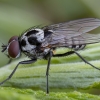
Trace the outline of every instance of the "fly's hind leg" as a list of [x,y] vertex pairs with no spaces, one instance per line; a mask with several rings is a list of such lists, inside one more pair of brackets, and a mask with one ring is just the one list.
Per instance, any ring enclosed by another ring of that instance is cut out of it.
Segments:
[[98,70],[100,70],[100,68],[98,68],[93,65],[84,59],[80,54],[75,51],[71,51],[61,54],[57,54],[52,56],[55,57],[61,57],[68,56],[75,53],[78,57],[82,59],[82,61],[83,61],[94,68]]
[[86,63],[92,67],[98,70],[100,70],[100,68],[98,68],[93,65],[84,59],[80,54],[75,51],[73,52]]

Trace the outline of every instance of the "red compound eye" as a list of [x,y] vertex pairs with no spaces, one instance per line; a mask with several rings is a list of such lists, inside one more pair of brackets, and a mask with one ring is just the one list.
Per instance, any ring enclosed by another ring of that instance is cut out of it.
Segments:
[[11,37],[8,43],[9,43],[8,52],[10,57],[15,58],[16,58],[20,56],[20,48],[18,38],[18,36],[15,36]]

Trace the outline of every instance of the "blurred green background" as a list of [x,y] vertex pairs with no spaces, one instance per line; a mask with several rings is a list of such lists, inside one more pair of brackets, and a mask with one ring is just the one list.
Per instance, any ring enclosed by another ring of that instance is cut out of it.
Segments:
[[[30,27],[37,25],[42,24],[56,23],[61,22],[78,19],[82,18],[93,17],[100,18],[100,10],[99,12],[100,6],[100,0],[0,0],[0,45],[1,47],[2,43],[7,44],[8,41],[11,36],[15,35],[19,35],[23,33],[24,31]],[[5,65],[8,61],[8,59],[1,51],[0,56],[0,66],[1,66]]]
[[[2,43],[7,44],[8,41],[11,36],[18,35],[18,36],[24,32],[27,29],[33,26],[42,24],[47,25],[47,24],[63,22],[71,20],[74,20],[84,18],[100,18],[100,0],[0,0],[0,45],[1,47]],[[33,71],[35,71],[30,67],[30,70],[28,70],[26,69],[26,74],[24,67],[27,66],[26,68],[29,68],[29,66],[30,65],[24,65],[26,66],[22,67],[21,72],[19,69],[20,74],[15,74],[15,78],[18,77],[19,77],[18,82],[22,82],[22,87],[24,82],[26,86],[32,84],[33,87],[34,85],[33,83],[37,82],[38,83],[39,81],[32,82],[35,81],[30,78],[30,80],[26,81],[27,75],[29,71],[32,71],[31,73],[31,77],[34,79]],[[87,50],[86,56],[88,60],[94,60],[100,59],[100,52],[99,54],[100,49],[97,44],[98,49],[97,47],[94,51],[90,50],[92,47],[91,45],[89,50]],[[57,59],[53,59],[52,64],[59,63],[71,62],[78,61],[80,62],[82,60],[79,60],[75,57],[77,56],[70,56],[66,61],[66,58],[62,58],[60,61],[58,57]],[[1,52],[0,55],[0,67],[6,65],[9,60],[5,55],[5,54]],[[97,76],[93,76],[93,74],[91,77],[91,70],[87,68],[87,74],[90,70],[90,76],[89,78],[93,77],[94,80],[96,80],[96,78],[98,78],[98,82],[100,81],[98,77],[99,77],[99,73],[95,72]],[[83,80],[82,83],[87,83],[88,82],[88,78],[86,76],[87,80],[86,82],[83,79],[86,74],[83,73],[79,75],[83,75],[81,80],[79,79],[80,81]],[[48,62],[39,61],[33,65],[42,65]],[[100,33],[100,28],[96,29],[98,30],[92,31],[95,33]],[[40,78],[41,76],[41,74],[43,74],[42,76],[43,78],[45,72],[44,70],[47,68],[44,68],[44,69],[42,73],[40,71]],[[0,73],[3,77],[2,71],[6,73],[5,69],[2,69]],[[50,82],[53,83],[53,85],[56,78],[55,74],[50,76],[53,77],[55,76],[54,81]],[[11,70],[8,69],[7,72],[12,71],[15,65],[11,65],[13,66]],[[21,85],[17,83],[16,78],[15,80],[15,84],[20,86]],[[22,77],[22,80],[26,79],[25,82],[19,81]],[[68,72],[68,74],[67,77],[64,75],[67,79],[66,82],[68,81],[68,75],[70,76]],[[42,78],[40,82],[38,85],[40,86],[40,85],[43,80]],[[12,82],[13,84],[13,80],[12,78],[11,84],[13,87]],[[39,76],[38,75],[37,71],[39,72],[38,70],[36,70],[37,76]],[[54,68],[57,68],[58,66],[57,64]],[[84,72],[85,72],[86,69],[83,68]],[[55,84],[57,83],[61,83],[56,81]],[[85,52],[82,54],[85,55]],[[93,56],[90,55],[93,53]],[[70,81],[72,79],[70,78],[69,78]],[[43,85],[45,88],[44,82]],[[0,46],[0,50],[2,50],[1,48]],[[57,69],[53,70],[55,71]],[[82,71],[81,69],[80,73]],[[94,82],[96,82],[95,81],[91,81]],[[56,86],[57,85],[53,86],[56,87]],[[71,70],[70,73],[72,70],[71,68]],[[73,82],[73,77],[72,80]],[[77,70],[76,68],[75,70]],[[57,74],[59,74],[58,72]],[[23,78],[22,76],[23,74]],[[77,80],[76,82],[78,82]],[[28,81],[28,85],[27,83]],[[99,94],[98,92],[97,94]],[[79,66],[80,68],[80,65]],[[2,77],[1,78],[2,80]],[[62,77],[61,78],[62,80]],[[69,83],[70,85],[70,82]],[[9,87],[9,84],[8,85]],[[62,87],[62,84],[61,85]]]

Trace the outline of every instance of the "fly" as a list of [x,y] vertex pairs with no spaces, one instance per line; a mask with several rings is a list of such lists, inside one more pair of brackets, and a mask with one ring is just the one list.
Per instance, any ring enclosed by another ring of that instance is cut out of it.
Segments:
[[[87,44],[92,44],[100,42],[100,35],[89,34],[88,32],[99,27],[100,25],[100,19],[92,18],[84,18],[86,19],[81,19],[67,22],[61,23],[45,26],[41,28],[31,28],[26,31],[20,36],[14,36],[10,38],[7,45],[2,44],[2,52],[6,51],[8,52],[8,56],[12,58],[16,58],[20,57],[21,53],[23,53],[30,58],[30,60],[22,61],[18,63],[12,72],[8,77],[8,78],[1,82],[0,85],[4,83],[11,78],[20,64],[30,64],[35,62],[39,59],[44,59],[48,61],[46,73],[46,93],[49,93],[49,84],[48,79],[50,64],[52,56],[53,57],[59,57],[68,56],[72,54],[75,54],[84,61],[84,62],[97,69],[100,70],[100,69],[91,64],[84,59],[77,51],[80,50],[84,49]],[[62,54],[55,54],[54,51],[60,47],[71,48],[71,51],[66,52]]]

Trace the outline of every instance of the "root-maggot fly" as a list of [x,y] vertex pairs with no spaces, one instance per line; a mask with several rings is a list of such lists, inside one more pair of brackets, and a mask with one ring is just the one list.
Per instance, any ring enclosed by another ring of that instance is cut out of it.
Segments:
[[[26,31],[20,36],[14,36],[10,38],[8,44],[6,45],[2,45],[2,52],[7,51],[9,56],[12,58],[17,58],[23,53],[30,58],[30,60],[22,61],[18,63],[12,72],[7,79],[6,79],[2,82],[0,84],[2,84],[4,83],[11,78],[20,64],[30,64],[35,62],[39,59],[43,59],[48,60],[47,68],[46,73],[46,80],[47,84],[46,92],[49,93],[49,86],[48,81],[49,69],[52,56],[53,57],[61,57],[70,55],[75,53],[78,56],[86,63],[95,68],[99,70],[100,70],[100,69],[91,64],[84,59],[77,51],[80,50],[84,49],[87,44],[91,44],[100,42],[100,35],[97,35],[86,33],[100,26],[100,19],[92,18],[84,18],[86,19],[81,19],[67,22],[61,23],[45,26],[41,28],[34,28],[36,27],[31,28]],[[53,51],[60,47],[71,48],[71,51],[66,52],[62,54],[54,54],[54,52]]]

